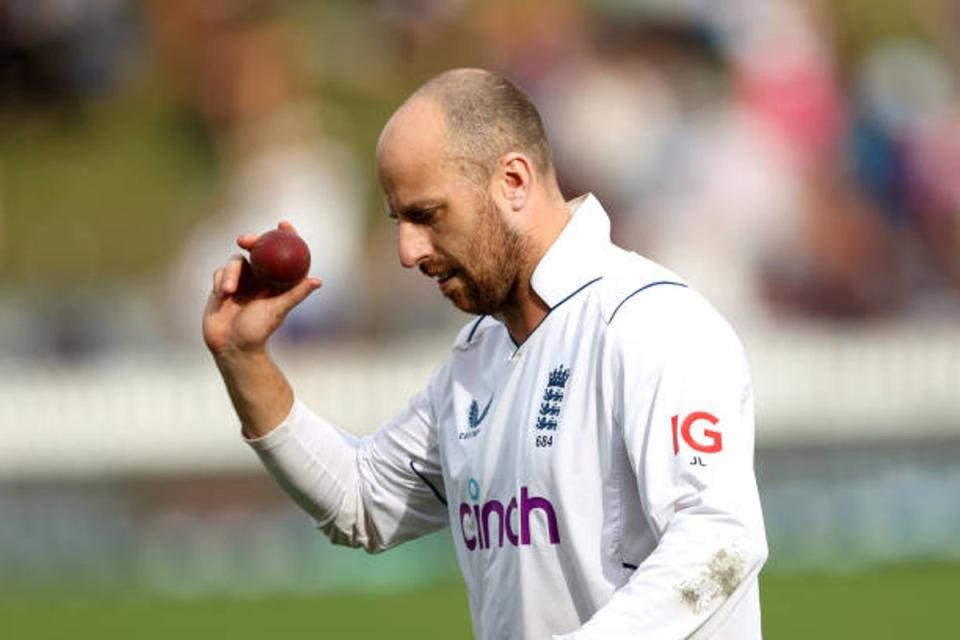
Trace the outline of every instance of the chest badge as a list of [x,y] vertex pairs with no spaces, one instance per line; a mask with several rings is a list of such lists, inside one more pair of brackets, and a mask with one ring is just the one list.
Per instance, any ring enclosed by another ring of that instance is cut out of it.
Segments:
[[561,365],[549,373],[547,383],[540,404],[536,425],[537,430],[544,431],[555,431],[558,426],[559,415],[561,411],[567,382],[570,375],[570,369]]

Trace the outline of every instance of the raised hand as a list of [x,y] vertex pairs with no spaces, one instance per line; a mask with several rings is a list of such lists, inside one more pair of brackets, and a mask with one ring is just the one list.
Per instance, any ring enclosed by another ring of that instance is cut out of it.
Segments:
[[[282,293],[276,293],[269,288],[256,282],[251,273],[249,263],[242,255],[237,254],[230,257],[226,264],[214,272],[212,286],[203,315],[203,333],[206,344],[214,356],[230,353],[254,352],[263,350],[267,340],[279,327],[288,313],[322,284],[318,278],[307,277],[290,289]],[[258,238],[254,235],[242,235],[237,240],[238,247],[249,251]],[[280,222],[278,228],[296,232],[293,226],[286,222]]]

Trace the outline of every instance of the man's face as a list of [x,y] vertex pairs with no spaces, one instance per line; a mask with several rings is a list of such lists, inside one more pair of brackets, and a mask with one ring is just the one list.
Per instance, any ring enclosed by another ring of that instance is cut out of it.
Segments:
[[470,202],[464,202],[465,214],[464,228],[456,232],[461,238],[433,234],[434,252],[419,263],[420,270],[426,275],[437,278],[442,292],[462,311],[479,315],[495,314],[508,304],[517,285],[523,260],[523,243],[519,234],[508,226],[492,198],[488,194],[477,192]]
[[401,263],[408,268],[418,267],[424,274],[436,279],[443,294],[461,310],[476,314],[495,314],[509,304],[518,282],[524,261],[525,248],[521,235],[510,227],[490,194],[490,185],[479,186],[465,174],[463,167],[449,159],[442,128],[443,114],[430,103],[413,103],[402,108],[386,127],[378,148],[379,177],[392,217],[396,220],[398,251]]

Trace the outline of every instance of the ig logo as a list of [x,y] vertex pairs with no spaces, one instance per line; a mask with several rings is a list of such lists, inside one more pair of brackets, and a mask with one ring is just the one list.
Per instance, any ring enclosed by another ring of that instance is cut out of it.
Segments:
[[[695,423],[703,421],[707,422],[712,426],[718,424],[719,419],[711,413],[698,411],[687,415],[680,423],[680,416],[676,415],[671,418],[674,455],[679,454],[681,437],[686,445],[698,452],[707,453],[714,453],[722,451],[722,435],[719,431],[715,431],[707,428],[703,428],[703,439],[695,438],[691,430]],[[691,465],[698,466],[706,466],[700,456],[694,456]]]

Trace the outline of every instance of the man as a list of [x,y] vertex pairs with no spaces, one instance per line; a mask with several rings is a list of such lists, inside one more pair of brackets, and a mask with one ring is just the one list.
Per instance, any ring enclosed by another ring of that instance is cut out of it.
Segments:
[[[387,123],[376,150],[379,178],[396,225],[400,263],[436,279],[441,290],[458,308],[479,316],[464,328],[424,391],[370,438],[356,439],[317,417],[298,401],[264,346],[287,312],[321,285],[310,277],[285,294],[234,297],[243,259],[236,256],[215,274],[203,330],[249,441],[271,473],[334,542],[378,551],[449,525],[467,586],[476,638],[760,638],[757,574],[768,553],[754,475],[752,393],[742,349],[732,330],[702,298],[668,270],[609,243],[609,222],[599,202],[589,194],[567,204],[560,195],[540,117],[528,97],[504,79],[482,70],[454,70],[432,79],[403,104]],[[256,238],[243,235],[239,246],[249,248]]]

